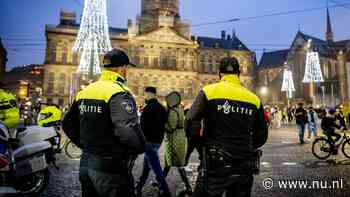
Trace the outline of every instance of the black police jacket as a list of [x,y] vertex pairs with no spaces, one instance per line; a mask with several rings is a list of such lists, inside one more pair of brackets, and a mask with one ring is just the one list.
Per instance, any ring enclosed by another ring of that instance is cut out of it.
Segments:
[[264,115],[263,106],[257,96],[252,93],[240,85],[239,77],[236,75],[225,75],[220,82],[204,87],[202,91],[200,91],[186,118],[186,128],[190,128],[193,123],[202,119],[204,119],[204,123],[203,140],[206,147],[218,147],[228,153],[229,157],[224,160],[235,161],[249,160],[254,154],[257,148],[261,147],[267,140],[268,134],[268,127]]
[[103,157],[110,157],[124,159],[132,155],[140,154],[144,152],[146,142],[138,121],[137,110],[136,103],[126,87],[120,81],[121,77],[117,73],[109,71],[103,71],[100,80],[91,84],[81,91],[78,94],[68,113],[64,116],[62,127],[69,138],[86,153],[96,155]]

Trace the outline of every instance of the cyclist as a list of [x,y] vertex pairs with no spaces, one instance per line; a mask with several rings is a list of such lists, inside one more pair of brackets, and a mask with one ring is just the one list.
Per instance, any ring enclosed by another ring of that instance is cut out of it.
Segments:
[[[330,141],[332,150],[336,150],[335,145],[335,144],[341,137],[341,135],[337,133],[335,133],[335,128],[340,129],[342,129],[342,127],[336,123],[337,120],[335,116],[336,112],[337,111],[333,108],[331,108],[330,110],[329,108],[328,114],[323,118],[321,123],[321,127],[323,130],[329,141]],[[336,137],[336,140],[333,140],[333,137]]]

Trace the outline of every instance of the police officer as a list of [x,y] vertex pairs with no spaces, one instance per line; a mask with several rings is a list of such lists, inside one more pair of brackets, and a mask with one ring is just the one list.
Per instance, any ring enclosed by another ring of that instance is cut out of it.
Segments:
[[205,196],[208,197],[220,197],[225,191],[227,197],[249,197],[251,194],[251,189],[253,182],[253,172],[256,161],[256,150],[266,142],[268,134],[267,124],[264,117],[264,109],[259,98],[241,85],[239,77],[240,73],[239,64],[236,58],[228,57],[221,60],[219,71],[220,82],[205,86],[199,93],[186,118],[186,127],[190,128],[192,124],[196,121],[204,120],[204,129],[202,138],[205,149],[205,158],[202,159],[201,165],[207,167],[200,169],[206,171],[205,176],[200,176],[194,194],[195,197]]
[[16,128],[20,121],[20,116],[19,109],[17,106],[16,97],[12,94],[5,90],[5,86],[1,81],[0,83],[0,121],[3,122],[5,126],[9,129],[11,129]]
[[82,149],[82,155],[80,165],[80,179],[83,197],[112,197],[121,196],[130,197],[134,196],[134,184],[131,172],[133,166],[133,162],[137,155],[145,152],[145,138],[141,130],[138,120],[136,103],[128,88],[124,85],[126,73],[126,66],[131,64],[127,55],[122,50],[114,49],[105,55],[104,60],[104,70],[101,74],[100,79],[96,82],[91,84],[77,94],[76,98],[69,111],[66,115],[63,121],[63,129],[72,142]]

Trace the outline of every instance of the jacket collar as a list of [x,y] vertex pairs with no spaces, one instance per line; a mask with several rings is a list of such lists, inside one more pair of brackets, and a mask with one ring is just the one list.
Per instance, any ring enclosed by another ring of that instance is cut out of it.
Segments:
[[221,78],[221,82],[228,82],[236,84],[240,84],[240,80],[238,75],[232,74],[228,74],[230,75],[225,75]]
[[119,82],[124,84],[126,80],[120,75],[116,72],[106,70],[102,71],[102,72],[99,80],[104,81],[108,81]]

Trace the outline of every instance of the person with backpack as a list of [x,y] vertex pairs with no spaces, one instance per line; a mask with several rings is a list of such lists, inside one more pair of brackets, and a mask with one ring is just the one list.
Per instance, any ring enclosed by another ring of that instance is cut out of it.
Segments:
[[[342,126],[337,123],[336,114],[336,109],[332,108],[330,109],[329,109],[327,114],[323,117],[321,123],[321,127],[328,139],[331,144],[332,151],[335,153],[337,152],[336,144],[338,141],[342,136],[334,131],[337,129],[340,129],[338,130],[344,129]],[[333,137],[337,138],[334,141]]]
[[181,104],[181,94],[175,91],[170,93],[166,97],[168,116],[167,122],[165,126],[165,140],[164,138],[165,147],[164,162],[165,160],[164,174],[165,178],[167,176],[171,168],[172,167],[176,167],[180,174],[181,178],[185,185],[186,189],[181,192],[190,195],[192,194],[192,189],[186,174],[184,167],[186,164],[186,156],[188,145],[186,134],[184,127],[184,121],[185,117],[184,114],[184,110]]

